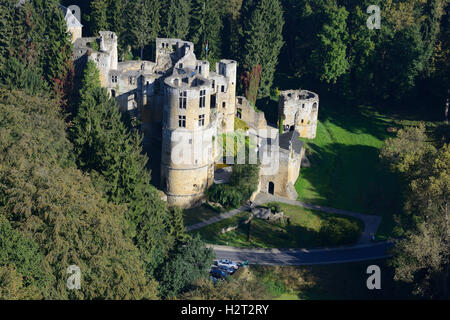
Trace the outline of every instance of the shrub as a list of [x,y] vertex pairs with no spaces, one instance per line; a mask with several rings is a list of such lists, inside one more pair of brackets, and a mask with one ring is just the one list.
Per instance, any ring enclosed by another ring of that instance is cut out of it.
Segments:
[[243,199],[242,193],[236,188],[227,184],[215,184],[210,187],[207,193],[209,200],[213,202],[219,203],[223,206],[227,208],[237,208],[242,203]]
[[270,204],[270,208],[272,212],[277,213],[281,212],[281,208],[279,204]]
[[320,230],[320,234],[324,245],[336,245],[351,244],[357,241],[360,234],[359,227],[357,223],[344,218],[333,217],[324,222]]

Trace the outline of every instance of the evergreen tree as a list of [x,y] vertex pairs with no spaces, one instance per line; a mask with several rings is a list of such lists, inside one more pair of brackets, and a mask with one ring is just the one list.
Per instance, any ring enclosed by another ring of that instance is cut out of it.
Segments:
[[240,55],[242,54],[240,44],[240,40],[242,37],[242,32],[241,15],[243,0],[230,0],[225,2],[227,3],[224,9],[225,11],[223,20],[224,24],[222,32],[222,55],[232,59],[239,60]]
[[140,58],[143,59],[143,53],[144,47],[148,45],[150,42],[155,40],[160,31],[160,0],[138,0],[131,2],[131,1],[127,4],[125,17],[127,22],[127,33],[125,36],[125,42],[135,48],[140,49]]
[[[195,46],[197,56],[202,59],[206,59],[207,54],[210,62],[214,62],[221,58],[221,31],[223,26],[222,23],[222,6],[220,0],[194,0],[192,11],[190,36]],[[208,52],[206,52],[206,46],[208,46]]]
[[18,6],[16,1],[10,0],[0,2],[0,70],[8,58],[17,58],[23,67],[37,74],[42,74],[42,67],[40,59],[43,44],[36,26],[37,17],[33,13],[33,5],[27,2],[22,5]]
[[[156,282],[149,276],[145,276],[143,263],[126,227],[125,206],[118,206],[106,201],[102,192],[93,186],[91,178],[77,169],[71,157],[72,146],[66,137],[66,127],[59,105],[52,101],[38,97],[31,97],[17,91],[11,93],[0,89],[0,122],[5,125],[0,126],[0,196],[0,238],[6,237],[6,241],[0,239],[0,243],[3,247],[0,264],[10,266],[0,271],[0,286],[6,285],[8,292],[14,285],[29,287],[35,284],[44,299],[133,299],[156,298]],[[66,290],[67,271],[69,265],[77,265],[81,270],[82,281],[80,290]],[[4,272],[13,276],[15,268],[14,284],[3,281]],[[38,281],[41,270],[50,282],[48,286]],[[11,231],[4,217],[15,231]],[[42,266],[38,264],[42,256]]]
[[311,56],[311,62],[308,67],[316,70],[315,73],[320,80],[329,83],[335,83],[339,77],[346,73],[349,67],[346,54],[347,49],[346,42],[348,36],[346,26],[346,22],[348,14],[344,6],[339,8],[336,1],[329,1],[325,3],[324,11],[325,21],[320,32],[317,34],[318,40],[317,47],[313,49]]
[[162,263],[168,251],[173,247],[175,239],[171,234],[171,219],[168,209],[159,197],[157,191],[150,183],[151,178],[150,173],[146,168],[148,159],[142,152],[142,141],[137,132],[130,132],[124,123],[115,100],[109,97],[105,89],[100,87],[98,76],[98,70],[93,62],[89,62],[82,82],[78,112],[73,122],[72,133],[72,139],[79,166],[94,175],[100,175],[96,180],[103,189],[110,200],[117,204],[126,204],[128,209],[126,215],[133,238],[145,264],[147,273],[151,274],[158,265]]
[[31,0],[33,19],[36,19],[36,31],[35,36],[39,36],[42,47],[40,54],[41,64],[44,71],[44,77],[53,88],[55,94],[59,99],[63,107],[67,107],[67,100],[71,95],[73,84],[74,69],[72,57],[72,47],[70,38],[62,11],[60,10],[58,1],[54,0],[47,1],[39,0]]
[[0,69],[1,69],[9,55],[10,51],[13,47],[14,29],[14,17],[15,7],[16,1],[10,0],[0,2]]
[[108,19],[108,12],[109,14],[108,5],[109,0],[93,0],[90,4],[91,11],[89,17],[91,24],[92,32],[95,36],[100,31],[110,31],[110,25]]
[[191,0],[167,0],[165,4],[162,9],[161,30],[163,36],[169,38],[173,38],[186,39],[189,32],[189,28],[191,7]]
[[31,95],[38,94],[46,94],[48,91],[48,87],[47,83],[43,80],[41,74],[33,71],[28,67],[12,56],[11,58],[7,59],[2,69],[0,67],[0,84],[6,88],[11,89],[23,89],[26,93]]
[[270,95],[270,91],[273,81],[274,74],[278,61],[278,55],[283,44],[282,31],[284,23],[282,10],[278,0],[257,0],[251,1],[245,4],[243,19],[250,17],[244,27],[244,51],[242,59],[244,70],[251,71],[255,65],[261,65],[261,78],[258,97],[265,97]]

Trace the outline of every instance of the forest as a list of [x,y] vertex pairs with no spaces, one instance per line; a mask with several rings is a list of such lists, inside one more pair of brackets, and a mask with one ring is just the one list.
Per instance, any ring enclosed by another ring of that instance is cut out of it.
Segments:
[[[447,0],[99,0],[87,1],[29,0],[18,6],[16,0],[0,0],[0,299],[163,299],[192,294],[201,297],[202,285],[209,290],[205,282],[214,254],[200,239],[185,232],[181,210],[167,206],[158,190],[150,183],[151,173],[147,168],[148,156],[142,153],[142,139],[130,119],[119,111],[115,102],[100,85],[98,70],[89,63],[80,82],[75,79],[71,44],[60,5],[78,5],[81,9],[84,36],[92,36],[104,29],[118,34],[120,60],[154,59],[154,42],[157,37],[179,38],[194,42],[197,59],[208,59],[212,64],[222,58],[236,59],[239,67],[239,94],[245,95],[256,107],[270,114],[276,113],[273,100],[286,84],[312,89],[322,97],[339,101],[347,105],[367,104],[382,112],[400,112],[412,118],[430,121],[448,122],[450,86],[450,20]],[[450,185],[450,135],[447,123],[438,143],[429,146],[425,127],[404,128],[385,142],[379,157],[400,177],[406,195],[403,200],[404,212],[397,222],[402,239],[392,261],[398,280],[416,282],[416,294],[436,298],[448,298],[450,233],[448,225],[448,208]],[[83,271],[83,285],[80,290],[66,291],[67,268],[77,264]],[[371,4],[381,7],[381,29],[369,29],[366,22],[370,15],[366,10]],[[234,287],[223,294],[230,299],[239,295]],[[427,254],[421,249],[424,243],[428,245]]]

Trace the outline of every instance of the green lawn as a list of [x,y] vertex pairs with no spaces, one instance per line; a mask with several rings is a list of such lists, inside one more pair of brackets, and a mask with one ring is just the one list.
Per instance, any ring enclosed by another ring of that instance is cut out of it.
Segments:
[[[250,266],[250,270],[257,281],[263,285],[269,296],[277,300],[353,300],[364,299],[368,300],[387,299],[415,299],[411,294],[411,289],[410,285],[393,280],[393,269],[387,264],[386,260],[371,261],[340,264],[295,267],[287,266],[283,267],[265,266]],[[378,265],[381,270],[381,290],[368,290],[366,286],[366,281],[368,277],[366,270],[369,265]]]
[[189,226],[200,222],[205,221],[220,214],[220,213],[216,211],[210,207],[204,204],[200,206],[195,208],[187,209],[183,210],[183,218],[185,226]]
[[390,126],[401,127],[400,122],[381,115],[368,107],[361,107],[350,111],[345,109],[332,110],[332,106],[325,105],[320,111],[320,120],[317,130],[316,138],[312,140],[304,139],[307,151],[311,164],[311,168],[302,168],[299,178],[295,186],[301,201],[318,204],[370,214],[381,215],[383,219],[377,235],[379,239],[384,239],[391,235],[393,227],[393,214],[399,213],[401,209],[401,190],[398,178],[382,165],[378,155],[384,140],[392,135],[385,130]]
[[[325,243],[319,233],[320,228],[323,222],[332,217],[339,217],[337,215],[329,214],[310,210],[296,206],[279,203],[280,208],[284,212],[284,216],[290,218],[290,225],[285,225],[279,222],[270,222],[259,219],[253,219],[250,225],[241,225],[238,229],[219,235],[218,234],[222,228],[236,225],[238,221],[242,220],[248,217],[248,213],[242,213],[234,217],[208,226],[197,231],[206,242],[214,244],[241,247],[282,248],[309,248],[329,246],[329,243]],[[360,220],[349,217],[339,216],[357,223],[361,232],[365,226]],[[250,227],[250,238],[248,242],[248,235]],[[338,243],[334,245],[339,245],[343,243]]]
[[249,127],[246,122],[237,117],[235,117],[234,128],[235,131],[240,130],[244,131],[244,132],[248,130],[249,128]]

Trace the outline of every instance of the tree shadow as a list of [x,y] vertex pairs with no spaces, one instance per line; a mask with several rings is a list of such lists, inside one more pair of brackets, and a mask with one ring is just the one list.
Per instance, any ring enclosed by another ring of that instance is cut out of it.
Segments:
[[[382,216],[385,223],[389,224],[388,229],[393,227],[392,215],[402,212],[402,186],[400,178],[386,167],[379,158],[377,148],[363,145],[347,145],[336,143],[329,144],[324,147],[320,147],[312,142],[308,146],[314,151],[310,157],[311,168],[302,168],[296,186],[301,200],[343,209]],[[312,198],[308,198],[307,193],[317,195]],[[302,183],[302,179],[307,180],[308,184]]]
[[397,127],[400,125],[398,120],[381,115],[373,107],[367,106],[350,106],[345,104],[341,104],[337,101],[326,98],[321,98],[319,108],[319,119],[322,123],[328,121],[337,126],[341,127],[350,132],[356,134],[368,134],[373,136],[380,140],[395,136],[395,133],[391,133],[386,130],[390,127]]
[[269,124],[273,125],[276,127],[278,120],[278,101],[274,100],[270,97],[265,97],[267,98],[258,99],[256,102],[257,109],[263,112],[268,123]]

